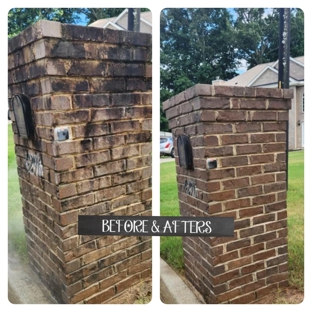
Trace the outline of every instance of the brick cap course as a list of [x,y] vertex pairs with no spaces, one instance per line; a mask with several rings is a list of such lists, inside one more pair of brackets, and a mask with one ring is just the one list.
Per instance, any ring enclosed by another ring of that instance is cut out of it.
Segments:
[[61,38],[69,40],[91,41],[96,42],[129,45],[146,47],[151,47],[152,43],[152,38],[151,34],[145,33],[139,33],[120,30],[116,30],[93,27],[89,27],[78,25],[63,24],[55,21],[41,20],[24,30],[16,36],[12,38],[8,41],[8,52],[9,54],[18,50],[25,46],[43,38]]
[[163,103],[163,108],[165,111],[177,105],[187,101],[195,97],[201,96],[236,97],[243,97],[266,98],[276,98],[293,99],[293,89],[260,88],[248,87],[226,86],[217,86],[206,84],[197,84],[174,96],[169,99]]

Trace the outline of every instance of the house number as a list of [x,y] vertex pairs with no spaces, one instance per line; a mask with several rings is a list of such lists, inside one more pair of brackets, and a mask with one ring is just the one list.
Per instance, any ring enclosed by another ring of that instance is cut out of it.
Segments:
[[196,190],[196,185],[194,181],[186,180],[185,179],[184,188],[184,192],[189,195],[196,198],[197,197]]

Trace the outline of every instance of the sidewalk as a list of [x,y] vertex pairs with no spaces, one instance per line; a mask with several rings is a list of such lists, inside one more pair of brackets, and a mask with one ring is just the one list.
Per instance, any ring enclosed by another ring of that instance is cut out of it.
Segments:
[[[18,255],[10,251],[8,257],[9,257],[8,266],[8,300],[13,304],[58,304],[52,296],[36,274],[32,270],[29,266],[18,258]],[[160,259],[160,291],[161,301],[166,304],[202,304],[200,301],[183,281],[172,269],[166,262]]]
[[16,253],[9,251],[8,258],[8,299],[11,303],[16,304],[57,304],[56,300],[54,299],[35,273],[31,269],[28,264],[21,261]]

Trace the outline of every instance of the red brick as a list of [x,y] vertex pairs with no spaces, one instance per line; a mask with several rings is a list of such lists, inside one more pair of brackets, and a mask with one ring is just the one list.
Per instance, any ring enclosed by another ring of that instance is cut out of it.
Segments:
[[115,294],[115,288],[113,285],[112,287],[103,291],[92,297],[85,300],[84,303],[89,304],[96,304],[105,303],[108,299],[112,298]]
[[251,143],[268,143],[275,142],[275,134],[273,133],[259,133],[257,134],[252,134],[250,135],[250,139]]
[[251,227],[247,229],[244,229],[240,230],[240,238],[248,237],[263,233],[264,231],[264,227],[262,224],[261,226]]
[[257,97],[272,98],[282,98],[283,90],[284,89],[268,88],[258,88],[257,87],[256,92]]
[[276,253],[274,249],[273,249],[266,251],[253,255],[253,261],[256,262],[260,260],[262,260],[274,257],[275,255],[276,257]]
[[[265,212],[267,213],[272,211],[274,211],[272,212],[281,210],[286,209],[287,205],[286,201],[283,201],[274,203],[266,205],[265,206]],[[273,198],[273,195],[269,195],[272,196]]]
[[286,182],[282,181],[283,182],[278,182],[264,185],[264,192],[266,193],[277,192],[281,191],[286,190]]
[[264,184],[272,182],[275,182],[275,175],[273,174],[264,174],[262,175],[258,175],[251,177],[251,184],[255,185],[256,184]]
[[272,110],[276,109],[277,110],[286,110],[291,109],[291,100],[283,100],[278,99],[274,100],[270,99],[268,102],[268,109]]
[[278,121],[288,121],[289,117],[289,115],[288,111],[284,112],[278,112]]
[[262,146],[259,144],[250,144],[246,145],[237,145],[236,148],[236,153],[237,155],[252,154],[257,154],[262,152]]
[[222,159],[221,160],[222,167],[230,167],[234,166],[235,167],[239,166],[248,165],[248,160],[247,156],[238,156],[234,157],[230,157]]
[[219,121],[245,121],[246,119],[246,113],[242,111],[219,111],[217,114],[216,120]]
[[242,257],[246,256],[251,255],[265,249],[264,243],[260,243],[258,244],[257,244],[240,249],[240,256]]
[[225,293],[218,295],[217,298],[218,302],[223,303],[221,302],[226,302],[231,299],[235,297],[236,297],[241,294],[241,290],[238,288],[236,289],[234,289],[230,291],[228,291]]
[[282,228],[286,228],[287,226],[287,220],[279,220],[281,221],[272,222],[266,225],[266,230],[267,232],[275,230]]
[[[239,217],[241,218],[255,216],[263,213],[263,207],[261,206],[257,206],[259,207],[253,207],[239,210]],[[250,200],[249,198],[245,199],[246,198],[240,200],[246,202],[246,206],[244,207],[250,206]],[[248,202],[248,206],[247,204]],[[243,206],[241,207],[243,208]],[[254,221],[254,218],[253,219]]]
[[252,111],[251,114],[251,120],[254,121],[276,121],[278,117],[276,112],[266,111]]
[[237,176],[253,176],[258,174],[262,172],[262,170],[261,165],[253,165],[251,166],[247,166],[236,168]]
[[228,133],[232,133],[233,131],[233,125],[228,123],[227,124],[217,123],[204,123],[203,125],[203,129],[199,128],[198,131],[199,134],[203,132],[205,134],[213,134]]
[[77,293],[71,297],[70,303],[75,304],[73,303],[77,303],[89,297],[90,297],[99,291],[99,285],[93,285]]
[[237,133],[247,133],[260,132],[261,130],[261,123],[257,123],[251,122],[253,123],[247,122],[248,123],[244,122],[245,123],[235,123],[235,128]]
[[217,285],[217,284],[221,284],[226,281],[233,279],[239,276],[239,270],[237,269],[226,273],[213,277],[212,278],[213,283]]
[[228,251],[230,251],[241,248],[248,246],[250,246],[251,242],[250,239],[246,238],[242,240],[240,240],[233,242],[227,244],[226,249]]
[[[194,113],[193,118],[192,117],[193,122],[196,122],[196,120],[205,121],[203,122],[207,121],[212,122],[216,120],[216,113],[213,111],[207,110],[205,110],[201,112],[200,115],[197,113]],[[198,114],[196,115],[194,114]],[[198,117],[196,116],[198,115]]]
[[271,233],[267,233],[260,235],[258,235],[254,237],[254,243],[256,244],[268,241],[275,239],[277,238],[275,237],[277,237],[275,232],[269,232]]
[[271,285],[270,285],[260,289],[256,290],[257,299],[259,299],[263,297],[272,293],[275,293],[277,289],[277,285],[275,284]]
[[286,131],[286,122],[264,122],[263,125],[263,131],[266,132],[282,131]]
[[248,135],[246,134],[234,134],[232,135],[221,135],[221,139],[222,145],[233,144],[239,144],[248,143]]
[[247,177],[243,177],[245,178],[239,178],[227,180],[222,182],[223,188],[226,189],[236,189],[244,187],[249,185],[249,178]]
[[[224,205],[225,210],[228,210],[242,208],[250,206],[250,199],[248,198],[244,198],[242,199],[234,200],[225,202]],[[240,211],[242,211],[241,209]]]
[[62,199],[68,197],[74,196],[78,193],[77,192],[75,184],[69,184],[65,185],[60,185],[58,191],[58,198]]
[[208,147],[213,146],[218,146],[219,144],[219,140],[218,136],[209,135],[204,137],[204,145]]
[[275,162],[274,161],[274,154],[260,154],[258,155],[252,155],[249,157],[251,165],[252,164],[269,163]]
[[285,209],[286,210],[277,213],[277,220],[286,219],[287,217],[287,210]]
[[213,201],[222,201],[232,199],[236,198],[235,197],[235,191],[233,190],[227,190],[229,191],[224,191],[213,193],[211,193],[208,195],[210,200]]
[[240,109],[257,110],[266,109],[266,100],[260,99],[244,99],[242,98],[240,102]]
[[[256,217],[256,215],[253,219],[253,223],[254,225],[262,223],[271,222],[269,221],[274,221],[276,217],[275,214],[270,214],[266,213],[264,214]],[[261,207],[262,211],[263,211],[262,205]]]
[[227,265],[229,270],[232,270],[236,268],[242,268],[251,263],[252,261],[251,257],[244,257],[246,258],[241,258],[228,262]]
[[66,157],[56,158],[54,160],[54,164],[55,162],[54,169],[57,171],[63,171],[70,170],[74,168],[74,161],[73,157],[69,156],[70,157]]
[[268,249],[277,247],[278,246],[282,246],[282,248],[286,247],[287,245],[287,240],[284,236],[283,238],[280,238],[267,242],[267,247]]
[[247,197],[258,195],[262,194],[263,193],[262,186],[258,185],[260,186],[252,186],[238,189],[237,192],[237,194],[238,198]]
[[221,263],[225,263],[232,260],[240,258],[237,250],[233,250],[233,251],[227,253],[223,253],[223,249],[220,251],[218,251],[220,248],[220,246],[219,246],[213,250],[217,250],[217,251],[213,253],[215,254],[212,261],[212,265],[217,265]]
[[108,162],[110,159],[110,153],[107,149],[106,151],[90,153],[86,154],[80,154],[80,155],[75,157],[76,166],[77,168],[90,166],[93,165]]
[[264,144],[263,147],[263,152],[265,153],[278,152],[282,152],[286,150],[286,143],[272,143],[270,144]]
[[252,274],[251,274],[236,278],[238,279],[233,279],[229,281],[229,287],[230,289],[235,288],[239,286],[247,284],[253,281],[253,277]]
[[244,87],[230,86],[226,86],[222,85],[220,86],[216,85],[212,86],[212,87],[214,91],[213,95],[216,96],[236,96],[243,97],[245,93],[245,89]]
[[[204,154],[199,158],[209,157],[213,157],[228,156],[232,156],[233,154],[233,147],[229,146],[223,146],[221,147],[208,147],[204,149],[204,147],[202,150]],[[196,151],[194,148],[194,158],[196,154],[195,151]]]
[[229,303],[234,304],[239,304],[252,303],[256,298],[256,294],[253,292],[250,293],[242,296],[241,296],[232,300],[231,299]]

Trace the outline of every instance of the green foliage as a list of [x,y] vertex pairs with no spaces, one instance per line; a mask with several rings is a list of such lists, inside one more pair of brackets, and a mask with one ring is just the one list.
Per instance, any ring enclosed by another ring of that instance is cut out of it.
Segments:
[[96,20],[108,18],[117,16],[125,9],[123,8],[85,8],[81,10],[84,15],[85,15],[86,19],[86,24],[88,25],[91,23],[96,21]]
[[[176,180],[175,162],[174,161],[161,164],[160,169],[161,184],[160,185],[160,205],[161,209],[160,214],[162,216],[180,216],[178,201],[178,192]],[[182,243],[182,237],[172,236],[173,237],[168,236],[164,237],[160,237],[160,256],[176,270],[181,272],[184,268],[184,263]]]
[[9,123],[8,128],[8,244],[9,250],[13,250],[19,254],[22,260],[27,261],[27,254],[26,239],[24,229],[22,213],[22,205],[18,178],[17,169],[16,159],[14,151],[14,145],[13,138],[12,127]]
[[[85,8],[80,11],[86,16],[87,25],[97,20],[102,19],[113,17],[116,17],[126,9],[124,8]],[[142,7],[141,12],[150,11],[147,9]]]
[[[278,59],[279,41],[279,9],[273,9],[271,14],[267,14],[264,8],[239,8],[235,10],[237,17],[235,24],[235,35],[239,56],[241,58],[246,60],[248,64],[248,68],[251,68],[259,64],[276,61]],[[304,20],[303,11],[299,9],[291,9],[290,42],[290,56],[293,57],[304,56]]]
[[[97,20],[112,17],[117,17],[126,8],[14,8],[9,11],[8,16],[8,37],[11,38],[19,34],[21,31],[30,26],[38,21],[43,19],[57,21],[62,23],[88,25],[93,22]],[[148,11],[148,9],[141,9],[141,12]]]
[[81,9],[69,8],[12,8],[8,13],[8,37],[11,38],[19,34],[23,30],[40,20],[44,19],[47,20],[58,21],[62,23],[67,23],[76,24],[81,22]]
[[[236,68],[239,59],[247,60],[248,69],[262,63],[272,62],[278,60],[279,34],[279,9],[272,9],[268,15],[265,8],[234,8],[235,15],[230,9],[205,8],[193,9],[180,8],[182,9],[166,9],[161,12],[160,25],[160,65],[160,101],[162,102],[182,91],[198,83],[210,84],[218,77],[223,80],[228,80],[237,75]],[[290,57],[304,56],[304,15],[301,9],[291,9]],[[161,107],[160,129],[168,132],[168,123]]]
[[181,9],[166,9],[162,11],[160,22],[160,33],[161,39],[160,46],[161,50],[160,57],[161,96],[160,97],[162,102],[174,95],[198,83],[210,83],[218,77],[225,80],[234,77],[237,63],[233,38],[233,30],[231,17],[227,9],[189,9],[183,8]]
[[303,229],[304,221],[304,163],[304,151],[289,152],[289,173],[287,197],[288,219],[288,243],[289,263],[290,281],[293,286],[299,289],[303,290],[304,286],[304,233]]

